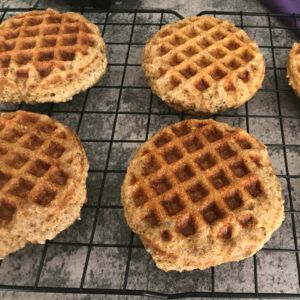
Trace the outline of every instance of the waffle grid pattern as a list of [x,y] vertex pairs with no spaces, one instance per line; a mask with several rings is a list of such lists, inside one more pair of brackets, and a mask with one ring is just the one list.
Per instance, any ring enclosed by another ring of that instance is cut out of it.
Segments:
[[[276,243],[265,247],[259,254],[243,266],[237,265],[232,269],[222,271],[218,268],[213,268],[207,272],[180,275],[174,272],[165,274],[158,273],[147,259],[140,258],[146,252],[131,232],[124,232],[125,224],[117,222],[120,218],[113,218],[114,214],[124,215],[121,207],[118,202],[119,194],[114,193],[120,183],[116,180],[123,176],[126,168],[122,165],[112,165],[109,158],[116,158],[115,146],[119,153],[123,151],[123,143],[127,147],[141,143],[141,139],[135,138],[121,137],[117,140],[117,118],[122,117],[127,118],[138,115],[146,119],[145,128],[138,124],[140,131],[145,130],[146,138],[153,133],[152,122],[166,118],[183,119],[189,116],[156,105],[156,98],[151,95],[150,106],[141,108],[136,106],[124,110],[123,94],[129,90],[138,90],[141,96],[150,90],[143,80],[136,82],[127,80],[127,72],[140,69],[140,62],[133,59],[131,53],[143,47],[146,41],[134,38],[136,30],[145,28],[153,33],[166,23],[176,21],[183,17],[173,11],[135,11],[101,12],[87,7],[79,12],[95,16],[93,22],[100,26],[108,47],[123,47],[125,54],[124,58],[117,61],[110,58],[110,77],[90,89],[83,97],[81,102],[77,99],[63,106],[51,105],[40,106],[33,108],[69,122],[77,117],[78,122],[73,124],[77,133],[81,133],[86,121],[96,115],[99,119],[112,114],[117,117],[109,125],[111,135],[92,137],[80,136],[84,146],[95,145],[108,145],[107,151],[99,152],[105,163],[90,159],[89,178],[97,182],[97,188],[91,185],[92,194],[83,210],[93,224],[87,223],[84,215],[81,223],[75,230],[82,238],[75,237],[72,229],[59,239],[48,241],[45,246],[30,248],[8,260],[2,262],[0,269],[0,290],[18,290],[27,291],[96,294],[149,295],[158,297],[185,296],[232,298],[241,297],[252,298],[275,297],[287,297],[299,298],[298,286],[299,256],[298,236],[296,222],[299,212],[292,200],[294,182],[300,177],[288,169],[288,151],[294,147],[298,150],[299,142],[295,141],[291,147],[286,134],[281,125],[280,131],[282,138],[278,143],[266,142],[267,146],[282,150],[284,154],[284,172],[278,175],[287,185],[287,196],[286,217],[292,221],[287,225],[292,231],[292,245]],[[263,13],[206,12],[205,14],[232,19],[236,24],[245,25],[245,30],[257,30],[261,32],[271,32],[271,44],[258,33],[257,37],[260,48],[271,53],[271,57],[266,64],[266,76],[281,74],[285,68],[277,63],[281,51],[289,51],[291,43],[281,44],[281,37],[289,32],[289,28],[273,23],[273,16]],[[290,89],[280,83],[285,81],[278,75],[273,86],[264,85],[262,91],[268,95],[275,94],[280,109],[274,113],[267,111],[258,112],[253,109],[252,104],[246,104],[245,109],[216,115],[217,118],[240,118],[244,120],[247,130],[252,130],[251,119],[256,118],[265,122],[274,117],[282,125],[285,120],[300,119],[290,111],[286,112],[287,104],[283,93],[289,93]],[[110,93],[111,105],[105,108],[91,105],[91,96],[107,89]],[[62,269],[63,273],[66,268],[74,281],[67,281],[55,272],[55,264],[62,257],[68,257]],[[270,284],[264,289],[261,284],[272,275],[279,280],[286,278],[290,284],[280,286],[280,291]],[[31,265],[26,279],[20,278],[19,271],[14,271],[15,262],[25,266]],[[6,19],[9,15],[28,10],[27,9],[0,9],[0,20]],[[26,105],[14,106],[7,105],[0,108],[1,111],[13,111],[17,108],[32,109]],[[100,238],[98,234],[98,215],[103,221],[101,232],[105,238]],[[276,267],[280,259],[288,271],[282,274],[280,269]],[[76,258],[76,274],[73,278],[73,269],[68,267],[73,263]],[[58,280],[50,283],[45,280],[48,276]],[[276,42],[275,30],[280,31],[279,41]],[[270,269],[265,263],[274,262],[274,269]],[[257,22],[246,23],[246,20],[253,17]],[[122,28],[122,40],[117,34]],[[92,272],[96,277],[94,282],[90,276]],[[112,75],[117,70],[121,77]],[[114,33],[113,38],[109,39],[110,32]],[[114,273],[117,277],[110,277],[110,272]],[[113,232],[114,237],[109,236],[108,232]],[[139,52],[134,52],[136,57],[140,56]],[[122,239],[117,235],[122,231]],[[144,277],[149,276],[151,283]],[[168,240],[168,233],[163,234]],[[117,96],[113,93],[117,89]]]
[[[141,154],[143,163],[141,177],[134,173],[129,175],[135,178],[140,177],[139,181],[131,180],[135,187],[132,196],[136,206],[141,208],[145,215],[144,219],[150,227],[155,227],[169,218],[173,218],[177,224],[176,230],[184,236],[190,236],[196,233],[198,228],[204,222],[211,226],[219,219],[224,218],[234,210],[243,205],[248,206],[251,198],[256,198],[263,195],[260,180],[254,175],[255,169],[261,166],[259,157],[249,154],[242,158],[244,150],[258,147],[244,137],[239,136],[238,132],[229,133],[213,124],[197,123],[196,127],[201,126],[200,130],[190,128],[185,122],[162,132],[154,141],[152,148],[143,149]],[[241,226],[246,228],[256,222],[254,216],[248,214],[239,218]],[[232,228],[227,230],[225,226],[220,231],[220,238],[231,239]],[[182,184],[187,185],[184,192],[174,192],[174,188]],[[170,239],[173,233],[168,231],[163,231],[161,237]],[[167,168],[160,172],[162,166],[168,163]],[[183,221],[178,216],[185,215]]]
[[[23,115],[15,115],[0,124],[0,139],[2,143],[0,149],[1,159],[6,163],[0,171],[0,188],[1,192],[0,209],[0,221],[10,221],[18,207],[29,199],[36,204],[45,206],[55,199],[58,192],[66,183],[68,178],[55,164],[55,160],[60,158],[64,153],[66,149],[63,145],[65,142],[66,134],[64,131],[58,130],[57,126],[48,121],[43,121],[36,117],[31,115],[21,114]],[[23,128],[18,124],[24,124],[32,129],[32,133],[24,132]],[[49,135],[56,137],[49,139]],[[39,131],[38,135],[33,132]]]
[[[4,29],[4,39],[0,43],[0,72],[6,73],[12,63],[22,66],[26,66],[29,62],[33,63],[41,78],[47,77],[52,71],[54,64],[62,68],[65,66],[63,62],[75,60],[76,52],[80,51],[83,54],[87,54],[87,48],[95,46],[94,34],[85,23],[81,21],[66,15],[59,16],[46,13],[41,13],[38,15],[26,16],[10,21]],[[17,77],[25,79],[29,76],[29,69],[18,69]]]
[[[162,57],[169,63],[170,69],[161,68],[158,80],[168,72],[172,73],[167,89],[172,90],[182,84],[186,85],[190,79],[197,90],[201,93],[233,71],[239,70],[238,76],[243,82],[247,83],[250,79],[250,75],[249,71],[244,69],[247,64],[256,57],[257,49],[251,49],[248,44],[251,40],[239,29],[222,22],[219,23],[215,20],[210,19],[201,21],[189,20],[186,24],[182,23],[173,31],[169,28],[164,29],[159,36],[161,38],[157,56]],[[226,91],[236,90],[232,82],[225,86]],[[170,50],[176,50],[176,54]]]

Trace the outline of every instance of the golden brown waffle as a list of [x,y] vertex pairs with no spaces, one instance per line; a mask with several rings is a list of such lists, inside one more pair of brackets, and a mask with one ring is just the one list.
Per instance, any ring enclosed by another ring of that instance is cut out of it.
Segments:
[[193,113],[213,113],[231,108],[237,108],[252,97],[261,86],[264,77],[265,67],[263,57],[257,45],[250,39],[245,31],[237,28],[230,22],[208,16],[188,17],[175,23],[166,25],[149,40],[145,47],[143,67],[151,90],[171,106],[179,110],[183,110]]
[[9,18],[0,25],[0,101],[37,103],[44,102],[63,102],[69,100],[77,93],[88,88],[94,84],[102,77],[106,70],[107,64],[104,41],[100,35],[98,27],[88,21],[80,14],[68,12],[60,13],[51,9],[44,11],[31,11]]
[[226,124],[210,120],[187,120],[172,125],[161,130],[140,147],[129,166],[122,187],[122,198],[126,220],[133,231],[138,234],[155,261],[158,267],[166,271],[173,270],[179,271],[197,269],[203,269],[226,262],[241,260],[252,255],[259,250],[281,224],[284,218],[283,202],[280,185],[272,167],[265,146],[241,128],[233,128]]
[[69,128],[45,115],[21,111],[13,113],[2,114],[0,118],[0,258],[23,247],[28,243],[43,243],[48,239],[52,239],[59,233],[71,225],[74,221],[80,217],[80,210],[86,199],[86,182],[88,163],[84,150],[75,133]]
[[287,76],[289,79],[289,83],[292,87],[296,95],[300,98],[300,43],[294,43],[293,47],[292,48],[289,53],[287,67]]

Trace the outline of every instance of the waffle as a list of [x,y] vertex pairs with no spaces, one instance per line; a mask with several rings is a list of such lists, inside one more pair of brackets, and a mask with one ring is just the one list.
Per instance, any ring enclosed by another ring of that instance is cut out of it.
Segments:
[[11,102],[41,103],[46,102],[64,102],[70,100],[75,94],[88,88],[94,84],[102,77],[106,70],[107,64],[104,41],[100,35],[98,27],[88,21],[81,15],[69,12],[61,13],[50,8],[45,11],[31,11],[11,17],[0,25],[0,101]]
[[188,17],[175,23],[166,25],[149,40],[145,47],[143,67],[148,82],[153,92],[169,105],[180,111],[184,110],[191,113],[209,114],[232,108],[237,108],[252,97],[261,86],[264,77],[265,67],[263,57],[257,45],[250,39],[245,31],[237,28],[230,22],[208,16]]
[[129,165],[122,187],[122,198],[126,220],[133,231],[139,235],[145,247],[153,257],[158,267],[165,271],[174,270],[180,271],[206,268],[227,262],[236,261],[249,257],[259,250],[281,224],[284,218],[283,202],[280,185],[272,167],[265,146],[242,129],[230,127],[229,125],[211,120],[187,120],[172,125],[161,130],[140,147]]
[[28,243],[43,243],[48,239],[52,239],[59,233],[71,225],[74,221],[80,217],[80,210],[86,199],[86,182],[88,163],[85,153],[75,133],[67,127],[45,115],[21,111],[0,115],[0,259],[23,247]]
[[287,70],[287,76],[289,79],[289,84],[293,89],[296,95],[300,98],[300,43],[294,43],[294,44],[292,48],[289,53],[288,59]]

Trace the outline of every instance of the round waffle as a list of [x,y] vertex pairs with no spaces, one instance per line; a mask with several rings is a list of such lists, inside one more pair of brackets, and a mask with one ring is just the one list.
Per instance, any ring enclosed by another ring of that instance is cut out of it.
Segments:
[[201,113],[206,114],[238,107],[251,98],[261,86],[264,77],[265,67],[263,57],[257,45],[250,39],[245,31],[237,28],[230,22],[208,16],[188,17],[175,23],[166,25],[149,40],[144,49],[144,57],[143,68],[152,91],[177,110],[183,110],[193,113]]
[[130,164],[122,186],[122,198],[126,220],[133,231],[139,235],[145,247],[153,257],[158,267],[166,271],[173,270],[179,271],[208,268],[225,262],[236,261],[249,257],[259,250],[281,224],[284,218],[283,202],[280,185],[272,167],[265,146],[242,129],[230,127],[229,125],[211,120],[186,120],[162,129],[139,148]]
[[287,75],[289,79],[289,83],[292,87],[296,95],[300,98],[300,43],[294,43],[293,47],[292,48],[289,53],[288,59],[287,70]]
[[23,247],[28,243],[43,243],[48,239],[52,239],[59,233],[71,225],[74,221],[80,217],[80,210],[86,199],[86,182],[88,163],[84,150],[75,133],[69,128],[45,115],[21,111],[0,115],[0,250],[0,258]]
[[80,14],[68,12],[62,13],[49,9],[45,11],[31,11],[11,17],[0,25],[0,101],[13,102],[41,103],[46,102],[62,102],[70,100],[75,94],[88,88],[94,84],[102,77],[106,70],[107,64],[104,41],[100,35],[98,27],[88,21]]

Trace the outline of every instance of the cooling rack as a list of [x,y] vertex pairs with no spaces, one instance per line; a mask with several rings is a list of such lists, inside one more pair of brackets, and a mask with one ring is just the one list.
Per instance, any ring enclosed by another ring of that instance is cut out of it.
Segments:
[[[45,245],[30,245],[2,261],[0,269],[0,289],[36,292],[47,292],[93,294],[144,295],[166,298],[174,298],[200,296],[229,298],[300,297],[299,276],[300,204],[300,103],[289,88],[286,78],[286,63],[288,51],[297,38],[293,32],[296,28],[287,28],[277,21],[276,16],[297,19],[299,15],[283,15],[262,13],[205,11],[198,15],[213,15],[230,20],[247,31],[249,35],[257,41],[266,59],[266,77],[262,88],[251,101],[238,109],[211,116],[214,118],[245,129],[259,138],[268,146],[269,152],[284,191],[286,219],[281,228],[257,255],[242,262],[227,264],[207,270],[180,273],[174,272],[165,273],[158,270],[138,239],[128,228],[124,219],[119,191],[129,158],[138,146],[156,131],[170,123],[192,117],[169,108],[153,95],[147,85],[140,66],[143,47],[147,39],[164,24],[181,19],[182,15],[170,10],[125,10],[103,11],[90,8],[77,10],[99,26],[107,44],[109,56],[109,70],[105,77],[88,91],[75,96],[73,101],[62,104],[24,105],[0,104],[0,112],[22,109],[48,114],[69,125],[78,133],[89,157],[88,200],[82,211],[82,220]],[[14,14],[30,9],[0,9],[1,21]]]

